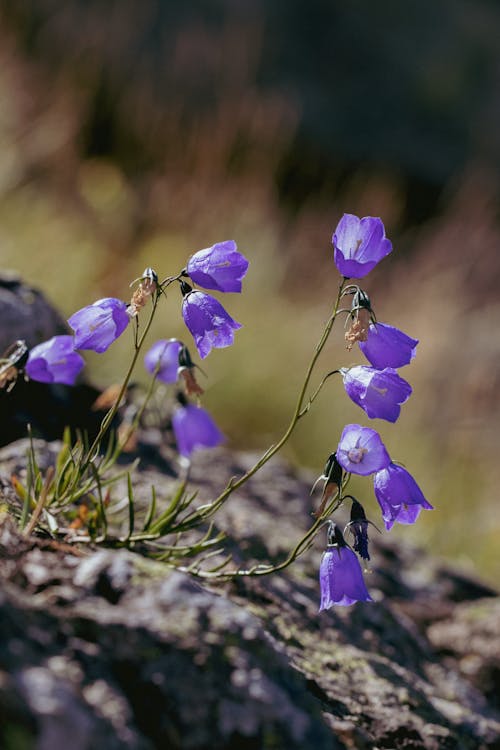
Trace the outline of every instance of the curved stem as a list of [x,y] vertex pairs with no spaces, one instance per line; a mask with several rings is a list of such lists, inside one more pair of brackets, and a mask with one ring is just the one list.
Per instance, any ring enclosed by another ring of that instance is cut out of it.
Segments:
[[324,377],[317,388],[308,400],[307,404],[302,408],[298,416],[300,418],[305,415],[320,392],[324,384],[329,377],[335,374],[339,374],[340,370],[336,369],[328,373]]
[[219,509],[233,491],[239,488],[279,451],[289,439],[303,413],[303,404],[308,386],[316,363],[328,339],[337,315],[344,288],[345,279],[341,280],[332,312],[327,322],[308,367],[305,378],[296,403],[295,409],[288,427],[277,443],[273,444],[249,470],[237,480],[232,479],[220,495],[214,501],[211,505],[210,511],[207,515],[211,515]]
[[95,453],[98,449],[101,442],[104,436],[108,430],[116,414],[124,396],[141,350],[143,342],[149,331],[156,311],[161,292],[157,291],[152,300],[152,308],[144,330],[140,336],[138,334],[138,326],[134,333],[134,354],[123,382],[118,396],[113,405],[103,419],[98,433],[82,460],[74,483],[75,485],[93,459]]
[[349,482],[350,476],[349,474],[342,484],[342,488],[335,496],[323,512],[298,542],[286,558],[282,562],[275,565],[266,565],[259,563],[248,569],[241,569],[223,572],[215,572],[196,570],[191,565],[188,571],[202,578],[221,579],[227,580],[240,577],[257,577],[271,574],[285,569],[290,565],[310,547],[316,534],[324,524],[326,519],[341,505],[344,499],[342,492]]

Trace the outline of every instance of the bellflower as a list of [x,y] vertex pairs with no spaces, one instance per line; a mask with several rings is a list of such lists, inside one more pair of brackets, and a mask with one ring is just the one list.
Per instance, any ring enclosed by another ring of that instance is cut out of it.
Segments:
[[332,238],[334,249],[334,261],[340,273],[346,278],[361,278],[368,274],[392,249],[392,243],[385,236],[384,226],[380,218],[372,217],[365,217],[361,219],[351,214],[344,214],[337,226]]
[[123,332],[130,321],[130,317],[127,311],[127,305],[121,300],[114,298],[104,298],[77,311],[69,318],[68,323],[75,333],[74,340],[75,349],[89,349],[102,354]]
[[322,557],[319,576],[321,596],[320,611],[327,609],[334,605],[347,606],[359,601],[372,601],[365,585],[360,565],[355,553],[348,547],[341,532],[331,521],[330,524],[328,546]]
[[146,368],[152,375],[158,367],[159,368],[156,375],[157,379],[167,383],[174,383],[178,380],[179,358],[179,353],[183,346],[181,342],[172,338],[168,340],[163,339],[155,342],[145,355],[144,362]]
[[386,467],[378,472],[373,476],[375,496],[381,508],[386,529],[390,530],[395,522],[406,524],[414,523],[422,509],[433,509],[433,506],[428,503],[416,482],[409,472],[401,466],[391,463]]
[[416,347],[419,342],[393,326],[377,322],[369,324],[367,339],[359,342],[360,349],[373,366],[378,369],[383,369],[387,367],[398,368],[409,364],[415,355]]
[[247,271],[249,262],[242,254],[237,251],[237,246],[234,241],[230,240],[215,244],[211,247],[198,251],[188,261],[186,271],[194,283],[204,288],[224,292],[242,292],[242,279]]
[[209,414],[201,407],[188,404],[179,407],[174,413],[172,419],[172,424],[179,452],[183,456],[187,458],[196,450],[215,447],[219,445],[226,439],[214,422]]
[[390,368],[379,370],[366,366],[356,366],[348,369],[344,368],[340,370],[343,377],[345,390],[349,397],[365,411],[369,418],[380,418],[394,423],[398,418],[400,413],[400,407],[411,395],[412,389],[408,382],[399,376],[395,370]]
[[343,430],[336,453],[338,462],[346,472],[362,475],[368,475],[376,472],[388,466],[391,460],[389,455],[379,435],[375,430],[355,424],[349,424]]
[[68,334],[53,337],[31,349],[24,369],[29,378],[38,382],[51,383],[59,383],[72,386],[84,365],[84,360],[74,349],[74,338]]
[[205,358],[213,348],[222,348],[231,345],[234,340],[234,331],[241,328],[241,324],[234,320],[217,300],[210,295],[197,291],[190,291],[183,299],[182,313],[185,323],[192,335],[201,358]]

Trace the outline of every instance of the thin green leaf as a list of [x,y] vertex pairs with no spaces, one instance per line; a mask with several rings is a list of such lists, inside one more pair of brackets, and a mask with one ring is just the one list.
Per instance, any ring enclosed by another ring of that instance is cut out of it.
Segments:
[[146,517],[144,523],[143,527],[143,531],[148,531],[153,519],[156,512],[156,490],[154,485],[152,485],[151,490],[151,501],[149,505]]

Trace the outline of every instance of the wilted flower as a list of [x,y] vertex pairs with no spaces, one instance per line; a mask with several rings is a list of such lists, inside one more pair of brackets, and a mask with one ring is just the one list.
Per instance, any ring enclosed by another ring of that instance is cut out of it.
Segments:
[[18,339],[4,351],[0,358],[0,388],[5,388],[8,393],[14,386],[17,380],[19,374],[28,358],[28,348],[24,340]]
[[321,598],[320,611],[327,609],[334,605],[348,606],[358,601],[372,601],[365,585],[359,561],[354,552],[349,548],[340,531],[333,522],[330,522],[327,548],[323,555],[320,566],[320,582]]
[[196,252],[188,261],[186,271],[194,283],[204,288],[225,292],[242,292],[242,279],[247,271],[249,262],[242,254],[237,251],[237,246],[234,241],[230,240],[215,244],[211,247]]
[[192,361],[190,353],[187,347],[183,345],[179,353],[179,368],[177,373],[178,377],[183,383],[185,393],[189,396],[201,396],[204,392],[203,388],[199,385],[196,379],[195,372],[196,365]]
[[130,317],[127,311],[127,305],[121,300],[114,298],[103,298],[90,305],[83,308],[76,312],[69,318],[68,323],[75,333],[74,344],[74,349],[89,349],[99,353],[106,351],[111,344],[121,335],[130,321]]
[[73,385],[84,364],[84,360],[74,349],[74,338],[68,334],[53,337],[30,350],[27,362],[24,369],[29,378],[38,382],[51,383],[59,383],[69,385]]
[[378,471],[389,465],[391,459],[379,435],[375,430],[355,424],[348,424],[343,430],[336,453],[338,461],[345,471],[360,475],[368,475]]
[[317,511],[312,514],[317,517],[321,516],[327,504],[334,496],[341,486],[343,473],[342,468],[338,462],[335,453],[332,453],[327,460],[323,473],[314,483],[310,493],[311,495],[320,481],[323,481],[323,487],[321,501]]
[[172,424],[179,452],[183,457],[189,457],[193,451],[205,448],[211,448],[220,445],[225,439],[223,435],[209,414],[201,407],[190,404],[179,406],[179,408],[174,412],[172,419]]
[[356,215],[344,214],[337,226],[332,239],[334,250],[334,261],[340,273],[347,278],[361,278],[368,274],[377,264],[381,260],[392,251],[392,244],[385,236],[384,226],[380,218],[370,217],[359,219]]
[[364,410],[369,418],[380,418],[394,423],[398,418],[400,413],[400,407],[410,396],[412,392],[412,387],[391,368],[379,370],[366,366],[356,366],[351,368],[341,368],[340,372],[343,377],[345,390],[349,397]]
[[366,560],[370,559],[368,548],[368,525],[372,522],[367,519],[363,506],[354,498],[350,495],[352,502],[350,520],[343,532],[349,530],[354,539],[353,548],[358,554],[362,558]]
[[359,342],[360,349],[373,366],[379,370],[387,367],[398,368],[409,364],[415,354],[418,340],[412,338],[396,328],[387,324],[377,323],[370,323],[366,340]]
[[153,344],[144,357],[144,363],[147,370],[153,374],[158,367],[156,377],[166,383],[174,383],[178,380],[179,354],[183,346],[181,342],[173,338],[166,340],[159,340]]
[[138,313],[145,305],[147,301],[154,293],[158,287],[158,276],[152,267],[147,267],[140,278],[131,283],[131,287],[136,281],[140,282],[137,288],[134,292],[128,309],[128,313],[131,317],[135,317]]
[[375,319],[369,296],[363,290],[358,287],[353,295],[350,314],[351,324],[345,334],[346,348],[350,351],[356,341],[365,341],[367,338],[370,321]]
[[375,496],[381,508],[386,529],[390,530],[395,522],[406,524],[414,523],[422,509],[433,509],[433,506],[428,503],[416,482],[409,472],[401,466],[390,463],[387,467],[377,472],[373,477]]
[[198,351],[201,358],[205,358],[213,348],[222,348],[231,345],[234,340],[234,331],[241,328],[241,324],[234,320],[217,300],[210,295],[197,291],[188,291],[183,301],[182,314],[186,325],[193,336]]

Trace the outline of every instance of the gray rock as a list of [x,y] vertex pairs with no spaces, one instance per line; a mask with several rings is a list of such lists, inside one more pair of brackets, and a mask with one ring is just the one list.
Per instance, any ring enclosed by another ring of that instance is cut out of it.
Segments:
[[[212,586],[128,550],[77,549],[45,539],[20,537],[10,517],[5,516],[0,527],[0,672],[0,748],[66,748],[72,726],[79,748],[168,748],[183,750],[228,750],[232,748],[342,750],[357,748],[492,750],[499,747],[500,725],[494,682],[498,675],[498,596],[490,587],[417,550],[388,542],[385,536],[375,542],[369,587],[375,602],[318,613],[319,590],[317,579],[321,542],[279,575]],[[229,546],[240,560],[279,559],[310,523],[309,479],[278,460],[254,478],[223,507],[217,522],[230,536]],[[202,504],[235,473],[239,474],[253,458],[220,451],[198,458],[192,475]],[[137,486],[155,484],[167,495],[172,481],[149,464],[146,474],[137,473]],[[3,482],[3,502],[12,505],[12,496]]]

